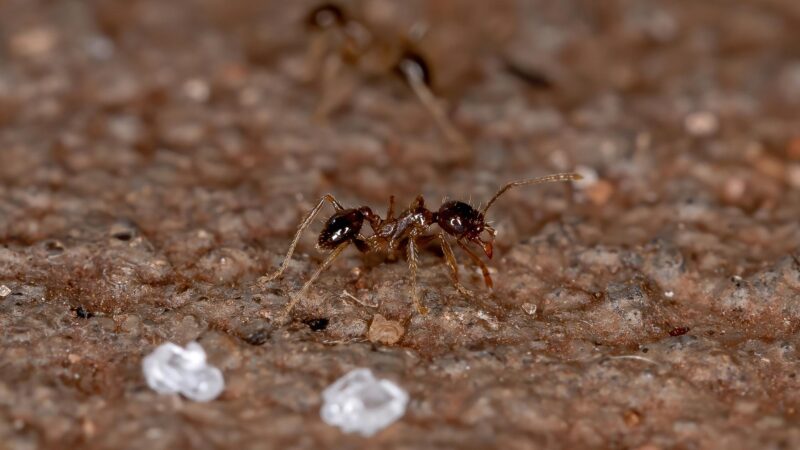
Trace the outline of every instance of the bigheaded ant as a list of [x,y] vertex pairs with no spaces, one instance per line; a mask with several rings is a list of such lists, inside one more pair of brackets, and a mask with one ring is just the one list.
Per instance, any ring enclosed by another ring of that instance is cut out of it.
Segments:
[[427,59],[408,36],[399,37],[378,32],[362,21],[351,16],[334,3],[324,3],[311,10],[306,18],[306,25],[313,33],[307,56],[307,77],[311,79],[319,77],[322,87],[322,96],[315,115],[319,118],[325,118],[347,100],[340,93],[335,84],[346,85],[344,73],[345,65],[365,75],[384,75],[392,73],[403,79],[445,137],[460,152],[459,159],[467,160],[472,157],[470,144],[451,122],[433,90],[433,75]]
[[[508,183],[496,193],[480,212],[463,201],[447,201],[436,211],[428,210],[424,205],[424,199],[420,194],[408,208],[395,217],[394,212],[394,196],[390,197],[386,218],[382,219],[367,206],[356,208],[345,208],[330,194],[323,196],[300,224],[283,262],[275,272],[258,280],[262,285],[279,277],[285,271],[303,231],[307,228],[327,201],[337,210],[326,222],[317,240],[317,249],[331,252],[298,292],[291,295],[282,317],[286,318],[322,272],[351,244],[363,253],[382,251],[394,253],[404,246],[411,276],[411,295],[414,306],[420,314],[427,314],[427,308],[420,303],[417,286],[418,248],[438,237],[455,288],[462,294],[469,297],[473,294],[459,282],[457,262],[447,236],[452,236],[457,244],[481,270],[487,287],[492,289],[493,283],[488,268],[469,245],[478,245],[490,260],[493,254],[493,242],[497,232],[485,220],[486,212],[498,198],[513,187],[545,183],[578,180],[582,178],[578,173],[562,173]],[[367,238],[360,232],[365,221],[369,224],[374,233]],[[432,235],[425,234],[434,224],[439,226],[440,232]]]

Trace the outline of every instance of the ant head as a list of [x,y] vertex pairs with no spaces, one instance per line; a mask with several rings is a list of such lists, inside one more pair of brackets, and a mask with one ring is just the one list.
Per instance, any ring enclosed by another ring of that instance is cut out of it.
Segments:
[[[485,222],[485,216],[488,210],[498,198],[510,189],[519,186],[564,181],[579,180],[583,177],[576,173],[560,173],[537,178],[512,182],[507,184],[498,191],[480,212],[468,204],[458,201],[450,201],[443,204],[435,216],[435,221],[444,231],[462,240],[474,242],[482,247],[488,258],[492,257],[494,239],[497,232]],[[485,232],[489,235],[485,240],[480,236]]]
[[343,243],[356,238],[360,231],[365,217],[362,211],[355,209],[345,209],[337,212],[328,219],[324,226],[322,231],[319,236],[317,246],[321,249],[331,250]]
[[[468,204],[460,201],[449,201],[441,205],[435,217],[437,224],[446,232],[460,239],[473,242],[481,246],[486,254],[488,258],[492,259],[493,248],[492,244],[496,233],[495,230],[485,223],[484,215],[480,212]],[[488,239],[484,240],[481,236],[485,232],[489,233]]]
[[345,14],[341,8],[332,3],[323,3],[311,10],[307,16],[306,22],[308,27],[313,29],[324,30],[336,26],[342,27],[346,21]]

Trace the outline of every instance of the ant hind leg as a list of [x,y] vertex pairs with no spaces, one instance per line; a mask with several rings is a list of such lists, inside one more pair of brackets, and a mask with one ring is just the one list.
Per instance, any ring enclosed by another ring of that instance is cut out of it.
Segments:
[[293,309],[306,293],[313,283],[325,269],[329,267],[338,256],[349,246],[350,242],[346,241],[333,250],[305,283],[300,290],[293,294],[290,294],[290,301],[285,308],[280,317],[279,323],[282,323],[286,320]]
[[294,238],[282,263],[276,271],[271,274],[259,278],[258,283],[263,285],[281,276],[287,267],[302,233],[312,222],[314,218],[327,201],[331,203],[338,212],[345,208],[330,194],[327,194],[321,198],[318,203],[308,214],[301,223],[297,230]]

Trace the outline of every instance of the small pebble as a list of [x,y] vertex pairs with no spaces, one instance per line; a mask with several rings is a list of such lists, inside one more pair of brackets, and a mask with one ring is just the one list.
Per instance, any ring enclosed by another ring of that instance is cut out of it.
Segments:
[[4,298],[8,296],[11,292],[11,290],[8,286],[4,285],[0,285],[0,298]]
[[521,307],[526,314],[533,316],[536,314],[538,308],[538,304],[526,303],[525,303],[521,305]]
[[598,206],[601,206],[606,204],[614,193],[615,189],[613,185],[608,180],[599,180],[585,191],[587,196],[592,203]]
[[789,184],[794,188],[800,189],[800,164],[790,164],[787,169],[787,176]]
[[684,120],[684,126],[688,133],[697,137],[707,137],[713,135],[719,129],[719,121],[716,115],[707,111],[696,111],[687,115]]
[[186,97],[194,101],[202,103],[208,100],[211,92],[209,84],[204,79],[194,78],[186,81],[183,85],[183,92]]
[[368,332],[368,339],[372,342],[383,343],[381,344],[392,345],[398,342],[404,334],[405,330],[399,322],[385,319],[381,314],[375,314]]
[[224,379],[220,370],[207,364],[205,352],[201,345],[195,342],[191,342],[184,348],[172,343],[165,343],[158,347],[143,360],[143,370],[148,386],[160,394],[170,394],[179,393],[194,401],[203,402],[215,399],[224,390]]
[[370,369],[363,368],[351,371],[324,390],[322,394],[324,402],[320,412],[322,420],[330,425],[339,427],[344,433],[358,433],[365,437],[369,437],[393,423],[404,415],[409,398],[407,392],[391,381],[375,379]]

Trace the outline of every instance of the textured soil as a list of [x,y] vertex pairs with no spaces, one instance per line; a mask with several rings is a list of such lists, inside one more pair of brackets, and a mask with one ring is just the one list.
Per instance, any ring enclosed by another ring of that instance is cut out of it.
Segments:
[[[398,43],[416,22],[427,22],[428,32],[419,44],[454,123],[472,145],[473,158],[460,157],[404,83],[386,68],[346,67],[342,78],[321,91],[342,99],[325,118],[320,114],[321,88],[305,76],[310,35],[302,20],[313,3],[303,1],[7,0],[0,2],[0,448],[22,449],[71,447],[157,449],[196,448],[493,448],[800,449],[800,3],[795,0],[703,1],[365,1],[346,5],[386,41]],[[506,181],[577,169],[588,177],[574,186],[559,184],[513,189],[494,206],[489,216],[499,233],[491,269],[497,287],[488,291],[468,257],[456,248],[462,280],[477,296],[468,300],[455,290],[436,245],[421,252],[420,283],[429,315],[414,314],[405,259],[347,251],[303,298],[287,325],[274,321],[281,309],[325,256],[313,247],[325,213],[306,235],[284,277],[262,287],[256,280],[279,265],[300,219],[328,191],[347,205],[369,205],[382,213],[392,193],[402,205],[423,193],[432,209],[445,197],[484,202]],[[412,397],[405,417],[370,439],[344,434],[319,420],[320,393],[333,380],[360,366],[401,384]],[[150,391],[141,374],[141,358],[163,341],[185,343],[197,339],[226,377],[227,390],[213,403],[196,403]]]

